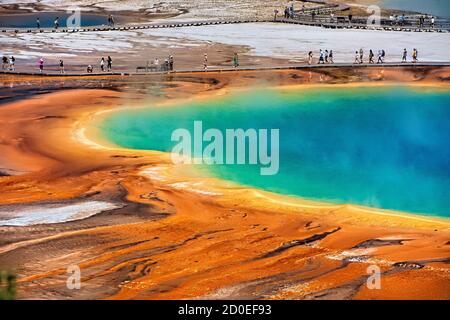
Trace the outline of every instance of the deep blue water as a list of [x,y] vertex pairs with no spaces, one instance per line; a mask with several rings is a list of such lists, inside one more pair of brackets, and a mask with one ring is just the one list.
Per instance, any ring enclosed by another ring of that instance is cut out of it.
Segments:
[[383,0],[383,6],[387,8],[414,11],[430,14],[441,17],[450,18],[450,0]]
[[[27,14],[7,15],[0,15],[0,27],[17,28],[36,28],[36,20],[39,16],[41,28],[54,27],[54,22],[57,17],[59,17],[60,27],[66,27],[67,18],[72,14],[64,12],[42,12],[38,13]],[[81,12],[80,17],[80,23],[82,27],[87,26],[92,26],[107,25],[108,15],[101,15],[89,14]]]
[[171,134],[176,128],[192,129],[194,120],[202,120],[204,129],[217,128],[223,131],[227,128],[280,128],[280,169],[278,174],[273,176],[260,176],[260,166],[248,165],[222,165],[206,166],[209,174],[225,179],[275,192],[336,203],[349,203],[430,215],[450,216],[450,91],[436,88],[382,87],[345,87],[289,91],[271,90],[261,91],[257,90],[200,103],[193,103],[166,108],[149,108],[139,111],[128,111],[111,114],[100,127],[106,138],[119,145],[130,148],[171,151],[175,143],[170,140]]

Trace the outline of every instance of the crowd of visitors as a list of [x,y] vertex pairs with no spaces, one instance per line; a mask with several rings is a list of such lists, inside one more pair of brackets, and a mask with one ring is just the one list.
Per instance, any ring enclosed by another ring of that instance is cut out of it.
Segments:
[[10,56],[9,59],[7,56],[3,56],[2,61],[2,70],[6,71],[15,71],[15,62],[16,60],[14,56]]
[[291,19],[293,18],[295,13],[294,10],[294,5],[292,4],[289,6],[285,7],[284,12],[284,18],[291,18]]
[[[333,50],[331,50],[329,51],[328,49],[324,50],[320,49],[319,53],[319,57],[318,64],[321,64],[334,63],[334,55]],[[311,65],[313,61],[313,52],[311,51],[309,51],[308,56],[308,64],[310,64]]]
[[[15,72],[15,65],[16,61],[15,57],[11,55],[10,57],[4,56],[2,58],[2,70],[6,71]],[[110,73],[112,70],[112,59],[109,55],[106,60],[103,56],[99,62],[101,72],[109,71]],[[40,74],[44,74],[45,61],[43,57],[40,57],[37,62],[37,67]],[[65,65],[64,60],[60,59],[58,64],[59,68],[59,74],[65,74]],[[93,73],[94,69],[92,65],[88,65],[86,69],[88,73]]]
[[[336,11],[328,7],[317,7],[306,10],[304,4],[301,9],[297,11],[297,16],[295,13],[293,4],[284,8],[284,19],[311,19],[313,22],[317,20],[333,23],[346,22],[350,24],[354,23],[365,24],[367,20],[367,16],[354,17],[352,12],[345,16],[339,13],[335,15]],[[387,16],[381,19],[381,24],[404,27],[405,26],[417,26],[420,28],[435,28],[436,24],[436,17],[429,15],[417,15],[407,16],[404,14],[391,14],[389,17]],[[275,21],[279,11],[275,9]]]
[[[377,64],[381,64],[385,63],[386,55],[386,51],[383,49],[378,50],[376,57],[374,52],[371,48],[366,56],[363,48],[358,49],[360,50],[355,51],[355,56],[354,63],[357,64],[364,64],[362,63],[375,64],[375,58],[377,58]],[[334,64],[334,55],[333,50],[326,50],[320,49],[318,59],[316,64]],[[418,51],[415,47],[411,54],[411,62],[414,63],[418,62]],[[313,51],[309,51],[307,59],[308,59],[308,64],[310,65],[314,63],[314,55]],[[406,48],[403,51],[401,62],[404,63],[408,62],[408,52]]]
[[[374,65],[376,57],[376,63],[381,64],[385,63],[386,55],[386,51],[383,49],[378,50],[375,55],[374,51],[371,48],[366,55],[366,53],[363,48],[355,51],[354,60],[354,64],[362,64],[366,63]],[[161,65],[158,58],[154,58],[150,66],[147,62],[147,67],[141,67],[149,71],[157,71],[159,72],[174,71],[174,56],[169,54]],[[324,49],[320,49],[318,55],[317,64],[331,64],[335,63],[333,50]],[[4,55],[2,58],[2,70],[12,72],[16,70],[15,66],[16,62],[15,57],[11,55],[10,57]],[[101,72],[112,72],[112,58],[108,54],[107,58],[101,57],[98,65]],[[233,68],[237,68],[240,67],[239,57],[237,52],[235,52],[231,60]],[[37,62],[39,73],[43,74],[45,63],[43,56]],[[415,47],[411,52],[411,62],[414,63],[418,62],[418,51]],[[401,62],[404,63],[408,62],[408,50],[404,47],[401,57]],[[60,59],[58,65],[60,74],[64,74],[66,73],[64,60]],[[307,58],[308,65],[315,64],[313,51],[309,51]],[[208,54],[204,52],[203,61],[203,69],[208,71]],[[86,69],[86,73],[94,73],[94,68],[92,64],[89,64]]]

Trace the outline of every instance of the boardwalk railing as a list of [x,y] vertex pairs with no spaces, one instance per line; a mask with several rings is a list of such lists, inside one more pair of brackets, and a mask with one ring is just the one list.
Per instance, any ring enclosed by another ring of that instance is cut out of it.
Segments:
[[440,20],[435,23],[434,27],[428,23],[423,26],[419,26],[418,21],[417,24],[411,22],[403,24],[393,24],[390,20],[382,19],[380,25],[372,25],[367,23],[367,18],[361,17],[352,18],[350,22],[348,18],[339,16],[335,17],[321,15],[314,17],[310,15],[294,15],[294,18],[277,18],[276,22],[296,24],[337,29],[360,29],[379,30],[394,31],[417,32],[450,32],[450,22],[444,20]]
[[437,20],[434,29],[428,24],[420,28],[417,20],[409,20],[403,25],[393,25],[388,19],[381,19],[381,27],[367,25],[367,18],[361,17],[354,17],[351,22],[344,17],[336,17],[332,18],[328,15],[318,15],[313,18],[311,14],[300,14],[296,13],[293,18],[286,18],[278,17],[275,19],[245,19],[223,20],[212,20],[196,21],[155,23],[149,24],[119,25],[114,27],[104,26],[81,27],[77,29],[67,28],[43,28],[39,29],[35,28],[0,28],[1,33],[64,33],[87,32],[114,31],[121,31],[150,29],[167,28],[188,27],[213,25],[236,24],[264,22],[280,22],[322,27],[331,28],[345,28],[376,29],[402,31],[417,31],[440,32],[450,32],[450,22],[446,20]]
[[197,21],[154,23],[148,24],[118,25],[113,27],[104,25],[100,26],[81,27],[76,29],[70,28],[39,28],[41,29],[33,28],[0,28],[1,32],[6,33],[63,33],[86,32],[111,31],[138,30],[146,29],[165,28],[190,27],[195,26],[220,25],[223,24],[238,24],[247,23],[266,22],[269,20],[261,19],[234,19],[232,20],[209,20]]
[[350,7],[348,5],[342,4],[326,4],[322,6],[321,6],[305,8],[300,10],[295,10],[295,15],[301,15],[312,14],[313,12],[321,14],[329,14],[333,13],[348,10]]

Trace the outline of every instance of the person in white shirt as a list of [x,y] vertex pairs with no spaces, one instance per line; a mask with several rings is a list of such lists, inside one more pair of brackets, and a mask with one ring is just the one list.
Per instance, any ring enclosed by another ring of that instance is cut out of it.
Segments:
[[104,68],[105,64],[105,60],[102,56],[101,60],[100,65],[101,70],[104,71],[106,70]]
[[11,71],[15,71],[15,60],[14,56],[11,56],[9,60],[9,68]]
[[322,49],[320,49],[320,53],[318,65],[319,64],[323,63],[322,64],[326,63],[324,61],[324,53]]

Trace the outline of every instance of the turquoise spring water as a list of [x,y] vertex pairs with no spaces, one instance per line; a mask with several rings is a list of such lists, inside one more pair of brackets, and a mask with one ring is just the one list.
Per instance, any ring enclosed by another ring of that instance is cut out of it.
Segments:
[[398,87],[356,87],[322,88],[292,91],[274,90],[253,90],[204,102],[191,103],[165,108],[148,107],[140,110],[112,113],[100,125],[101,133],[113,143],[127,148],[170,151],[176,143],[171,141],[172,131],[177,128],[187,128],[192,130],[194,120],[202,120],[204,129],[217,128],[223,131],[228,128],[280,129],[280,172],[273,176],[261,176],[258,165],[221,165],[205,166],[209,174],[227,180],[279,193],[335,203],[349,203],[422,214],[450,217],[450,91],[442,89]]
[[407,10],[439,16],[439,17],[450,18],[450,2],[447,0],[387,0],[383,0],[382,5],[384,7],[394,9]]

